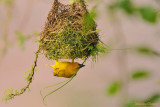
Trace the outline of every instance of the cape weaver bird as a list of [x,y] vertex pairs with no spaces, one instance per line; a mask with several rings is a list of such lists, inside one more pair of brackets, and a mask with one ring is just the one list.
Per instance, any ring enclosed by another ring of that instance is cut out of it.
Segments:
[[58,62],[58,60],[55,60],[55,65],[47,65],[53,68],[54,70],[53,75],[58,77],[62,77],[69,78],[76,74],[80,68],[84,67],[85,65],[77,63],[79,62],[74,62],[74,59],[72,59],[72,62],[65,62],[61,61],[63,62]]

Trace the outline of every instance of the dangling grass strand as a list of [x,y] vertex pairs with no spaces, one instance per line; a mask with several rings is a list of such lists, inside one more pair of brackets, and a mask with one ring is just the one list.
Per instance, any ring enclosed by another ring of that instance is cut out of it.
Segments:
[[[77,73],[75,73],[72,77],[68,79],[66,83],[65,83],[61,86],[57,88],[53,91],[43,97],[43,103],[46,104],[45,101],[46,97],[52,94],[62,88],[70,82],[71,82],[73,78],[74,78]],[[60,83],[59,82],[59,84],[60,84]],[[56,85],[56,84],[55,83],[55,85]]]

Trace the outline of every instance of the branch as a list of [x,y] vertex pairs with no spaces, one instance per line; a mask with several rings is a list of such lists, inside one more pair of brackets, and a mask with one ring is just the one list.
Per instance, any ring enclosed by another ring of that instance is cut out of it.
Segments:
[[24,88],[20,89],[20,91],[15,90],[15,91],[11,88],[9,88],[9,89],[5,91],[5,96],[1,99],[7,101],[12,99],[16,96],[18,96],[24,93],[29,87],[32,82],[35,72],[35,70],[37,66],[37,62],[40,49],[38,49],[35,54],[36,56],[33,64],[29,74],[28,73],[27,79],[28,83]]

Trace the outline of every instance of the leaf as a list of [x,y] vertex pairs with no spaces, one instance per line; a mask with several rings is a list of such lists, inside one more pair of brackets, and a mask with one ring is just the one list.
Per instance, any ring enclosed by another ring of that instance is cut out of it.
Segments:
[[31,75],[32,71],[30,70],[26,71],[25,70],[25,75],[24,79],[28,82],[30,82],[31,78],[32,73]]
[[4,93],[4,94],[13,93],[13,88],[11,87],[7,89],[6,89]]
[[88,51],[91,51],[95,48],[93,46],[88,46]]
[[99,53],[106,53],[107,48],[103,45],[102,44],[98,44],[97,46],[96,44],[96,47]]
[[136,51],[141,54],[152,56],[160,56],[160,54],[151,48],[147,46],[139,46],[135,48],[135,52]]
[[97,13],[96,6],[92,8],[89,13],[92,18],[95,19],[97,17]]
[[14,92],[13,88],[8,88],[10,89],[6,89],[4,93],[5,94],[2,98],[2,101],[7,101],[13,99],[14,97],[13,90]]
[[[86,14],[84,22],[85,24],[85,29],[90,29],[92,26],[93,28],[94,22],[94,21],[92,17],[91,17],[89,13],[87,14]],[[88,28],[88,27],[89,27],[90,28]]]
[[14,1],[15,0],[0,0],[0,2],[1,2],[5,5],[9,7],[13,5]]
[[134,12],[134,6],[131,1],[132,0],[121,0],[121,2],[119,2],[119,7],[123,9],[126,13],[131,14]]
[[133,100],[131,100],[127,102],[124,106],[125,107],[135,107],[135,102],[137,101]]
[[144,101],[146,103],[155,103],[159,101],[160,99],[160,94],[158,93],[151,96],[151,97]]
[[135,6],[134,5],[131,1],[132,0],[116,0],[118,1],[114,3],[110,5],[109,4],[109,8],[112,10],[118,8],[122,9],[124,11],[128,14],[133,14],[135,10]]
[[137,80],[137,79],[148,78],[150,75],[148,70],[142,69],[138,69],[137,71],[136,69],[132,75],[132,79]]
[[129,100],[124,106],[125,107],[143,107],[141,106],[148,107],[153,107],[151,106],[156,107],[154,106],[158,107],[155,105],[158,105],[158,101],[160,100],[160,94],[158,93],[156,94],[154,94],[150,97],[144,100],[140,100],[139,98],[139,100],[133,99]]
[[69,4],[73,4],[75,2],[81,2],[83,0],[70,0],[69,3]]
[[89,11],[91,12],[89,12],[84,16],[84,20],[85,30],[87,31],[91,29],[95,28],[95,24],[94,19],[97,17],[96,6]]
[[143,6],[145,7],[141,7],[139,10],[139,12],[144,20],[152,23],[156,23],[158,18],[158,12],[156,11],[157,10],[150,6]]
[[69,3],[70,4],[72,4],[78,0],[70,0]]
[[136,12],[140,13],[141,17],[146,21],[152,23],[156,23],[158,20],[158,10],[153,7],[149,6],[146,6],[138,7],[134,4],[130,1],[132,0],[116,0],[118,1],[114,3],[110,5],[109,4],[109,8],[110,10],[117,9],[122,9],[124,11],[128,14],[132,14]]
[[29,36],[22,33],[23,32],[17,31],[15,32],[18,37],[18,44],[21,49],[24,50],[24,43],[26,39],[28,39]]
[[107,89],[107,94],[112,95],[116,95],[114,94],[118,93],[119,90],[120,92],[121,87],[121,83],[117,81],[114,81],[114,83],[113,81]]
[[35,72],[38,72],[38,69],[35,69]]
[[95,46],[88,46],[87,48],[89,52],[90,50],[90,55],[92,56],[93,60],[95,60],[97,55],[100,53],[102,53],[103,54],[108,52],[109,50],[109,48],[107,52],[107,48],[103,45],[105,44],[98,44]]
[[29,74],[31,70],[27,70],[26,72],[25,70],[25,75],[28,75]]

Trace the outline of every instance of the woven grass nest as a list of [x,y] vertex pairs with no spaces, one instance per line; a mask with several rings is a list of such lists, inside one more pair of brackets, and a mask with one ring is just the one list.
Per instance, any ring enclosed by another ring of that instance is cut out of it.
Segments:
[[86,6],[83,0],[80,0],[73,3],[74,4],[65,5],[61,3],[57,0],[55,0],[53,4],[52,8],[49,13],[45,25],[44,29],[41,34],[40,41],[41,53],[43,53],[49,60],[64,59],[75,59],[80,58],[82,59],[87,58],[92,55],[91,54],[93,50],[96,50],[96,46],[99,42],[99,37],[96,28],[96,24],[94,20],[90,15],[86,8]]

